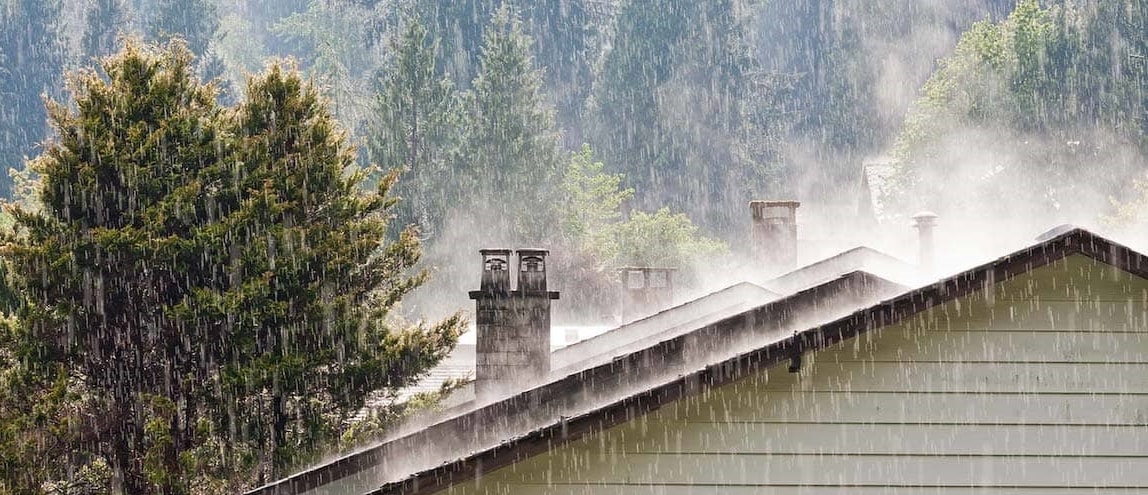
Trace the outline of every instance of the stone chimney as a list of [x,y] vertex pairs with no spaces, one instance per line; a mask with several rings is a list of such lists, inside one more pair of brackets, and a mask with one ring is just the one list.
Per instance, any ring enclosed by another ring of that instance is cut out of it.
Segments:
[[550,370],[550,301],[559,298],[558,292],[548,291],[545,268],[548,251],[540,249],[518,249],[518,265],[517,290],[510,290],[510,249],[485,249],[480,251],[484,262],[480,290],[469,292],[470,298],[476,301],[476,397],[481,401],[512,391],[517,387],[545,379]]
[[624,267],[619,269],[622,283],[622,321],[626,323],[670,307],[674,301],[674,287],[673,278],[677,268],[635,267]]
[[912,216],[914,223],[914,228],[918,229],[919,237],[919,247],[918,264],[923,271],[928,272],[933,270],[935,252],[934,249],[934,236],[933,232],[936,225],[937,214],[929,211],[922,211]]
[[752,217],[751,240],[755,259],[767,269],[787,270],[795,266],[797,259],[797,233],[796,210],[801,204],[797,201],[750,201]]

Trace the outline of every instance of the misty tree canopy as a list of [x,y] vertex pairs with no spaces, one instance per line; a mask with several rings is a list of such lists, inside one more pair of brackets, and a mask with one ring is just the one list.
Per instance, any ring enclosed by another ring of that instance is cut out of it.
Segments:
[[943,196],[953,208],[1029,208],[1033,210],[1106,202],[1109,196],[1120,196],[1129,178],[1143,173],[1148,145],[1148,66],[1143,55],[1148,52],[1148,1],[1130,0],[1067,3],[1041,9],[1035,0],[1023,0],[1004,22],[980,22],[963,35],[953,56],[944,60],[925,86],[898,139],[896,150],[906,187],[898,191],[904,202],[916,197]]

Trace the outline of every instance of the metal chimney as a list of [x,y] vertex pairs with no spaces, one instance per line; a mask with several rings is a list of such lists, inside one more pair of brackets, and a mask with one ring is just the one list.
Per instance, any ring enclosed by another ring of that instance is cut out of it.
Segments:
[[912,216],[914,223],[914,228],[918,229],[919,237],[919,248],[918,263],[921,269],[927,272],[932,271],[934,267],[934,229],[936,225],[937,214],[929,211],[922,211]]

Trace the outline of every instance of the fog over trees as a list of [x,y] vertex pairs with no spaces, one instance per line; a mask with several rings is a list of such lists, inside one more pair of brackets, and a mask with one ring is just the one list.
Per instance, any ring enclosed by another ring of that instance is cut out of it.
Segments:
[[[827,211],[857,212],[859,200],[880,202],[877,220],[889,225],[922,208],[948,218],[1082,219],[1120,229],[1148,231],[1148,0],[250,0],[0,0],[0,168],[5,281],[0,290],[0,493],[227,493],[275,478],[378,433],[417,402],[395,403],[396,391],[421,376],[451,349],[466,323],[457,314],[478,282],[478,247],[549,247],[552,272],[564,274],[559,319],[612,322],[618,266],[676,266],[685,286],[706,278],[697,262],[729,267],[745,247],[750,199],[796,199]],[[884,182],[877,198],[860,186],[871,174]]]

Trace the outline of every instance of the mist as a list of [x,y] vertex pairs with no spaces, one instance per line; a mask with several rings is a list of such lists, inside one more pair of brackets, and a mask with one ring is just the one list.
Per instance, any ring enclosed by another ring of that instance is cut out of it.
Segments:
[[[1133,0],[712,0],[542,0],[531,2],[488,0],[255,0],[248,2],[147,0],[72,2],[5,0],[0,11],[0,162],[12,174],[0,183],[0,196],[33,206],[38,186],[29,162],[56,141],[42,97],[66,102],[64,72],[90,67],[121,49],[126,39],[185,45],[195,58],[195,72],[223,107],[246,100],[246,81],[276,60],[286,60],[316,86],[355,162],[343,172],[365,190],[387,183],[386,170],[401,172],[382,214],[388,241],[417,237],[421,259],[410,275],[424,269],[430,277],[381,319],[409,322],[440,322],[456,313],[473,322],[475,307],[467,292],[479,288],[482,248],[548,248],[548,289],[562,293],[553,306],[553,326],[607,329],[623,325],[621,267],[676,267],[672,307],[745,282],[763,285],[784,273],[865,245],[916,267],[921,263],[913,215],[926,211],[938,215],[932,271],[899,285],[925,284],[1033,243],[1038,235],[1062,224],[1077,225],[1142,250],[1148,226],[1148,166],[1148,45],[1143,36],[1144,7]],[[750,200],[797,200],[797,260],[789,267],[764,267],[752,246]],[[656,385],[676,377],[655,372],[625,390]],[[596,400],[557,411],[558,416],[579,413],[603,403]],[[432,419],[426,415],[388,435],[417,430]],[[842,314],[843,307],[799,323],[811,325]],[[429,365],[393,382],[404,385],[427,372]]]

